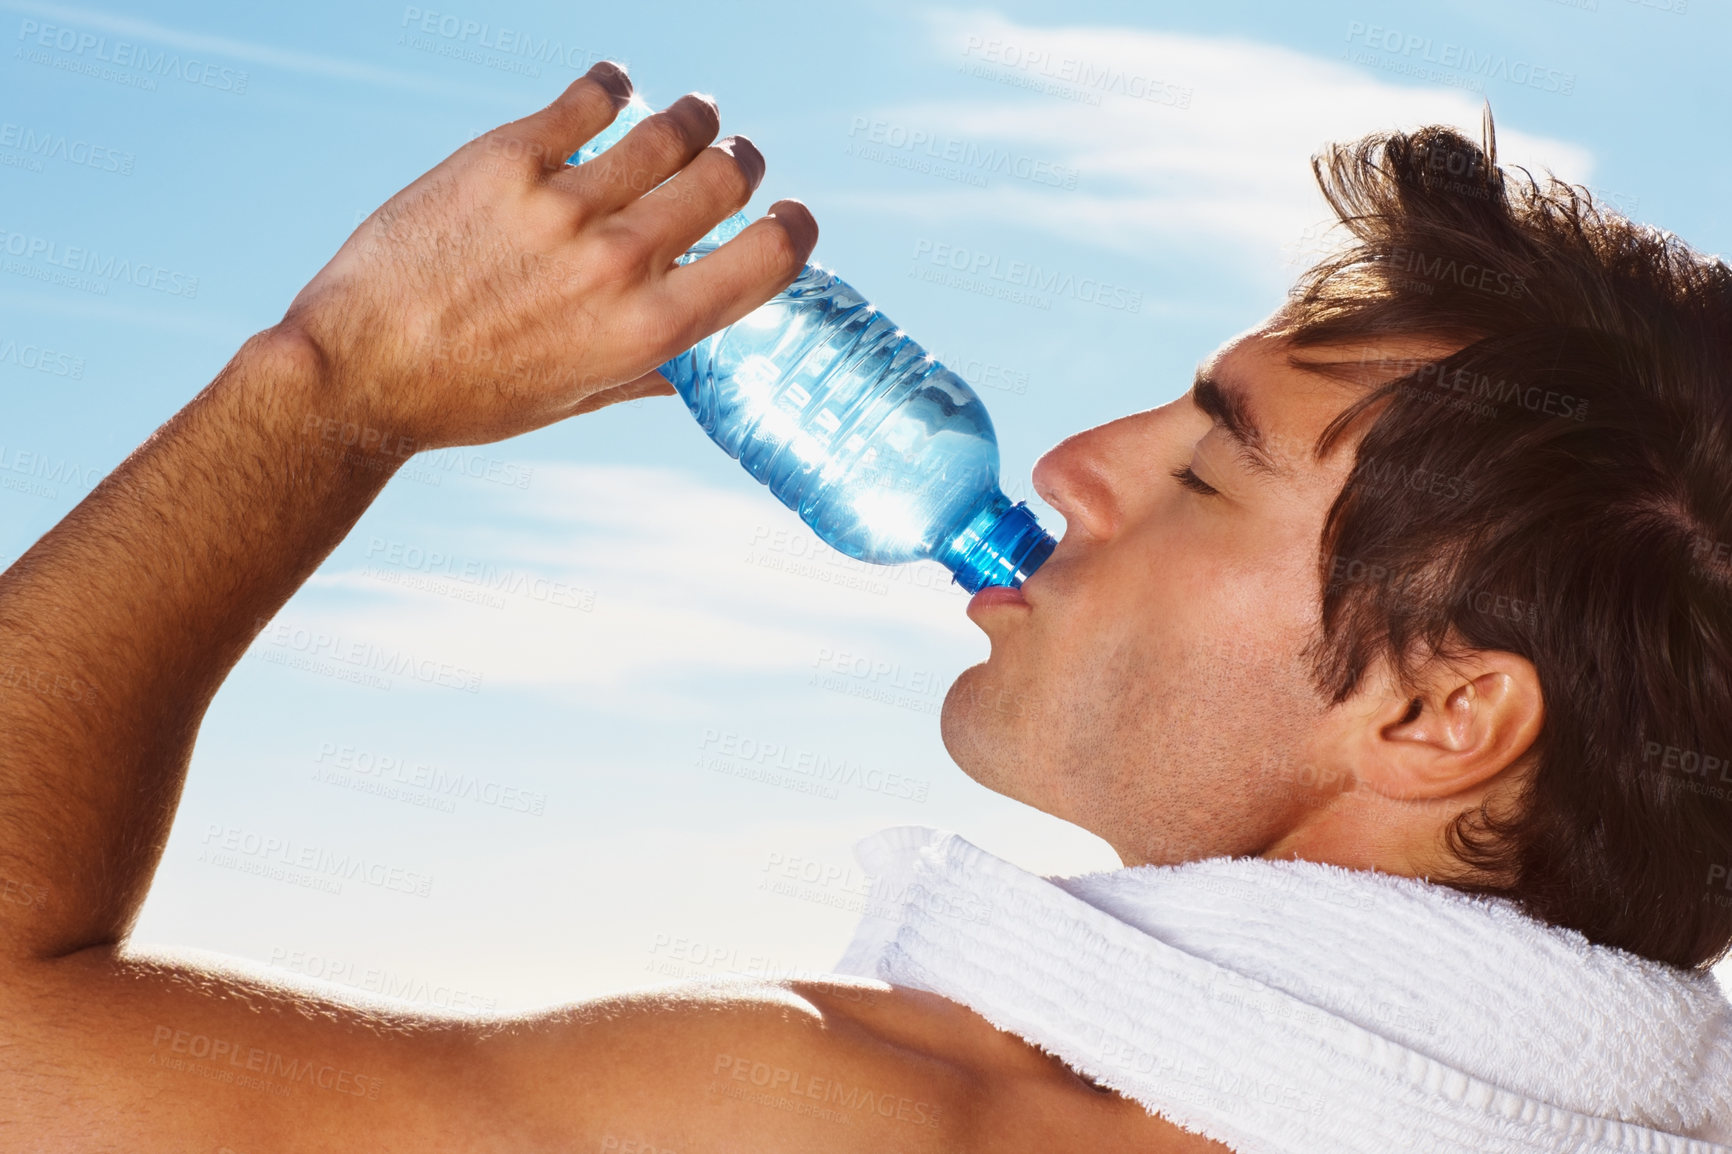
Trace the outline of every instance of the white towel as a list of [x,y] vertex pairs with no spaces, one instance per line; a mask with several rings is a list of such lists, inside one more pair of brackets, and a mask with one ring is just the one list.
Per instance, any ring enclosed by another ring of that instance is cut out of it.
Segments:
[[1035,876],[947,832],[903,826],[861,840],[855,854],[874,879],[873,899],[838,970],[944,995],[1185,1129],[1219,1140],[1241,1154],[1389,1154],[1394,1150],[1506,1154],[1732,1154],[1732,1100],[1732,1009],[1711,975],[1661,965],[1536,921],[1505,900],[1472,897],[1424,881],[1311,863],[1218,858],[1171,867],[1142,866],[1066,879]]

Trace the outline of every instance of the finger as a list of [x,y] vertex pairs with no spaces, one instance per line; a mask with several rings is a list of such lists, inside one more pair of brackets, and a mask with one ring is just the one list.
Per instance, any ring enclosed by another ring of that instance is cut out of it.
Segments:
[[744,206],[763,178],[766,164],[759,150],[744,136],[730,136],[716,142],[661,186],[621,211],[617,219],[635,234],[650,239],[655,267],[665,267],[725,218]]
[[594,66],[543,109],[504,126],[495,132],[503,145],[512,146],[540,172],[557,171],[564,167],[566,158],[611,123],[630,98],[633,89],[631,81],[622,67],[610,61],[603,61]]
[[794,199],[777,201],[767,214],[710,254],[667,272],[664,287],[678,303],[672,307],[684,319],[678,336],[680,349],[687,348],[703,337],[738,320],[788,286],[800,272],[812,252],[818,236],[818,224],[804,205]]
[[610,387],[589,395],[577,405],[573,407],[568,415],[575,416],[614,404],[656,395],[674,395],[676,391],[659,372],[653,371],[634,381]]
[[639,198],[685,167],[714,139],[719,128],[719,115],[714,101],[695,92],[682,97],[660,113],[650,115],[594,160],[559,172],[549,183],[572,191],[590,213],[608,214]]

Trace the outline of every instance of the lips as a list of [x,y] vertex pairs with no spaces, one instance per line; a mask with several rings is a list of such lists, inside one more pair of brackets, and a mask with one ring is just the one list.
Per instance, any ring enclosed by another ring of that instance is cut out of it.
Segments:
[[970,611],[1003,605],[1015,605],[1027,608],[1028,603],[1019,590],[1008,586],[986,586],[973,595],[968,606]]

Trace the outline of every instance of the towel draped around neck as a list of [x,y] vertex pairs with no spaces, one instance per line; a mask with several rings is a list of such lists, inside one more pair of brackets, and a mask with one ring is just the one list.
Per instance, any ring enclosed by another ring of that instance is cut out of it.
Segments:
[[1536,921],[1502,899],[1474,897],[1420,880],[1306,862],[1224,858],[1048,879],[1031,874],[947,832],[903,826],[861,840],[855,854],[873,878],[873,897],[838,970],[944,995],[1184,1128],[1223,1142],[1240,1154],[1387,1154],[1395,1150],[1489,1154],[1732,1154],[1732,1069],[1732,1010],[1712,975],[1665,966]]

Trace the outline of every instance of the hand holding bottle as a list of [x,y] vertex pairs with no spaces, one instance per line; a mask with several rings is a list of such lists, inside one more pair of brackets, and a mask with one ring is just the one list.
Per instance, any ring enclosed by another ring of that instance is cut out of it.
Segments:
[[399,193],[367,219],[293,302],[278,330],[308,342],[343,395],[331,407],[367,411],[371,423],[423,449],[500,440],[619,400],[672,391],[653,369],[708,333],[747,314],[793,280],[815,244],[818,227],[802,204],[787,199],[700,265],[675,267],[675,257],[746,202],[763,175],[763,159],[745,138],[714,139],[720,123],[714,103],[692,94],[643,122],[602,164],[571,168],[563,158],[610,124],[632,91],[623,70],[599,64],[543,110],[478,137]]
[[[999,445],[984,405],[968,383],[939,363],[848,284],[820,265],[808,264],[793,283],[746,317],[712,334],[660,367],[706,433],[822,538],[847,556],[882,565],[932,559],[951,571],[956,582],[971,593],[993,586],[1017,587],[1047,559],[1056,544],[1024,503],[1012,503],[999,488]],[[653,116],[647,104],[634,98],[612,125],[571,157],[572,163],[604,170],[617,168],[639,125]],[[755,227],[738,211],[698,239],[681,259],[697,268],[725,256]]]

